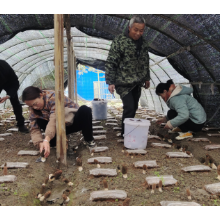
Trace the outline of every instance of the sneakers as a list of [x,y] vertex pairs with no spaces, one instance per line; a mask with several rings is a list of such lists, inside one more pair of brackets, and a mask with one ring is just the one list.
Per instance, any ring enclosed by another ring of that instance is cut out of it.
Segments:
[[90,148],[94,148],[98,146],[97,145],[94,141],[95,140],[89,141],[88,142],[84,140],[83,143],[85,145]]
[[19,132],[25,133],[29,133],[29,132],[28,128],[24,125],[23,126],[19,126],[18,129]]
[[177,127],[173,129],[168,131],[168,133],[177,133],[182,132],[180,128]]
[[176,137],[176,140],[181,140],[189,138],[192,138],[193,136],[191,132],[187,132],[183,133],[180,133],[179,136]]

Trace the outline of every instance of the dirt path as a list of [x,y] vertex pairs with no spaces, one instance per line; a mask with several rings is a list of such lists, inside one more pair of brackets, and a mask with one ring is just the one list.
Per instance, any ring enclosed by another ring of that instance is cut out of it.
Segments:
[[[203,188],[205,184],[216,183],[220,181],[216,179],[217,175],[216,170],[209,172],[196,172],[186,173],[180,170],[186,166],[201,164],[199,158],[204,157],[206,152],[203,147],[208,143],[183,141],[181,143],[188,145],[190,151],[194,154],[194,158],[189,158],[179,159],[175,158],[167,159],[165,155],[168,152],[172,152],[179,151],[176,149],[152,148],[149,141],[146,149],[148,153],[144,156],[136,156],[132,159],[121,152],[124,143],[117,143],[116,131],[113,131],[112,126],[106,126],[104,120],[100,123],[107,131],[107,139],[98,141],[98,146],[109,146],[109,151],[101,153],[96,153],[95,156],[105,156],[112,157],[113,164],[104,164],[100,166],[103,168],[112,168],[116,169],[123,164],[128,165],[128,178],[124,179],[121,173],[118,173],[117,177],[112,177],[104,178],[107,180],[109,189],[116,189],[125,190],[128,196],[131,200],[130,205],[139,206],[149,205],[154,206],[160,205],[160,202],[164,200],[171,201],[187,201],[186,189],[189,188],[192,194],[192,200],[202,205],[210,206],[211,205],[220,205],[219,197],[208,194]],[[17,182],[0,184],[0,203],[3,205],[40,205],[39,200],[35,198],[45,178],[49,173],[53,173],[57,168],[55,153],[55,149],[51,149],[51,155],[46,163],[35,163],[37,156],[16,156],[19,150],[31,149],[35,150],[33,145],[29,145],[30,135],[16,132],[11,136],[5,137],[5,141],[0,142],[0,165],[8,161],[15,162],[27,162],[31,165],[25,169],[15,169],[9,170],[9,174],[17,175]],[[74,183],[73,187],[68,187],[63,183],[61,179],[56,181],[53,185],[48,185],[48,189],[52,190],[52,194],[60,193],[67,188],[71,188],[70,201],[68,205],[96,206],[115,206],[120,205],[123,201],[103,201],[93,202],[89,200],[91,191],[104,190],[103,181],[104,177],[93,177],[88,174],[90,169],[96,168],[96,164],[88,164],[87,161],[91,156],[88,149],[80,144],[76,153],[72,149],[76,143],[73,139],[76,136],[72,135],[70,143],[71,146],[69,150],[72,154],[68,158],[68,168],[61,167],[64,176]],[[151,190],[145,188],[144,184],[146,176],[152,176],[162,177],[165,175],[171,175],[178,180],[178,185],[163,187],[162,193],[156,189],[155,193],[151,195]],[[133,163],[140,160],[156,160],[159,167],[148,169],[146,175],[142,174],[142,169],[138,169],[134,168]],[[77,155],[81,155],[83,163],[83,171],[79,172],[75,164],[75,159]],[[208,153],[213,157],[217,164],[219,164],[220,158],[220,150],[208,151]],[[150,130],[153,135],[159,131],[163,133],[165,131],[152,123]],[[4,133],[8,127],[15,127],[12,123],[6,127],[0,126],[0,133]],[[207,132],[200,132],[194,137],[207,137]],[[220,144],[219,138],[210,138],[212,143]],[[52,204],[45,203],[44,205],[60,205],[60,200]],[[161,141],[152,141],[156,143]]]

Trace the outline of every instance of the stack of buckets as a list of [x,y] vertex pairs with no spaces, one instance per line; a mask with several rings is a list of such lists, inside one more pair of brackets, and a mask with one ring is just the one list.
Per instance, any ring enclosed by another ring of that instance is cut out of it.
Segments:
[[105,100],[100,100],[98,101],[92,101],[93,117],[93,119],[98,120],[106,120],[107,118],[107,101]]
[[[124,145],[126,148],[133,149],[145,149],[147,145],[149,126],[150,128],[150,121],[141,119],[133,118],[126,118],[124,121],[125,126],[124,137]],[[99,100],[97,101],[92,101],[93,117],[93,119],[98,120],[106,120],[107,118],[107,101],[105,100]]]

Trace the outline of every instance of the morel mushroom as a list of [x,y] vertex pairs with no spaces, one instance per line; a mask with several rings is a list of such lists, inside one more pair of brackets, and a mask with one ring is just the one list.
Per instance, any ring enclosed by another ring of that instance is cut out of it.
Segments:
[[143,174],[146,174],[147,166],[145,163],[143,166]]
[[103,182],[105,190],[108,190],[108,184],[106,180],[104,178]]
[[123,178],[127,178],[127,166],[123,165],[122,166],[122,170]]
[[3,175],[7,175],[7,163],[4,164]]
[[82,159],[81,158],[77,158],[76,161],[77,167],[78,165],[78,170],[81,172],[83,170],[82,163]]
[[189,189],[186,189],[186,193],[187,193],[188,200],[189,200],[193,199],[191,197],[191,193]]

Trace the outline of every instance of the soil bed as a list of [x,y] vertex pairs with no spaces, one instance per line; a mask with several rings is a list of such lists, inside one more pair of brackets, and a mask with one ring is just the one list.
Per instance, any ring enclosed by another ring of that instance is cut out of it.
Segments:
[[[99,125],[105,127],[107,139],[96,141],[99,146],[107,146],[110,150],[103,152],[95,153],[93,157],[112,157],[112,163],[108,164],[101,164],[101,168],[105,168],[116,169],[118,172],[118,167],[122,168],[122,164],[126,164],[128,168],[128,178],[124,179],[121,172],[115,177],[95,177],[89,175],[89,170],[96,168],[97,164],[87,164],[88,159],[92,157],[88,149],[79,142],[81,135],[69,135],[70,140],[68,152],[68,168],[61,166],[63,172],[62,176],[69,179],[75,185],[68,187],[61,179],[57,180],[52,184],[47,185],[52,192],[53,198],[57,194],[61,194],[67,188],[71,190],[69,197],[70,201],[67,205],[88,206],[117,206],[122,204],[122,201],[115,200],[99,201],[90,201],[90,193],[99,190],[104,190],[103,179],[107,180],[109,190],[123,190],[127,193],[127,197],[131,199],[130,205],[137,206],[159,206],[161,201],[188,201],[186,191],[188,187],[192,195],[192,201],[204,205],[220,205],[220,200],[218,196],[212,195],[206,192],[203,187],[208,184],[218,183],[216,169],[209,172],[193,172],[189,173],[181,171],[181,168],[196,165],[201,165],[201,158],[205,157],[206,152],[212,157],[219,166],[220,156],[220,149],[208,151],[203,148],[210,143],[202,142],[193,142],[185,140],[177,142],[188,146],[188,151],[192,152],[194,157],[190,158],[166,158],[166,152],[180,152],[173,147],[168,149],[151,147],[151,143],[162,143],[166,144],[167,142],[156,140],[149,140],[146,149],[148,154],[144,155],[133,155],[133,159],[125,153],[122,153],[123,143],[116,142],[119,138],[115,136],[119,131],[114,131],[111,126],[106,126],[106,122],[104,119]],[[30,142],[30,134],[22,134],[14,131],[12,136],[6,136],[4,141],[0,142],[0,166],[6,162],[25,162],[29,163],[29,167],[22,169],[12,169],[8,170],[8,175],[15,175],[18,179],[13,183],[5,183],[0,185],[0,204],[13,206],[20,205],[48,205],[56,206],[61,204],[60,200],[55,202],[40,204],[39,200],[35,198],[40,189],[45,177],[54,172],[57,168],[56,157],[56,149],[52,147],[50,156],[45,163],[36,163],[35,161],[40,156],[18,156],[17,153],[21,150],[36,150]],[[162,194],[157,188],[154,194],[151,194],[151,189],[146,189],[144,184],[146,176],[157,176],[162,179],[164,175],[172,175],[178,181],[178,185],[163,187]],[[147,169],[147,173],[143,175],[143,169],[134,168],[133,163],[137,161],[144,161],[146,160],[156,160],[158,167]],[[214,144],[220,144],[219,137],[208,137],[207,133],[217,133],[217,131],[210,131],[206,132],[200,132],[193,136],[199,138],[208,138]],[[150,133],[156,136],[158,131],[163,134],[168,133],[151,121]],[[75,158],[80,155],[83,163],[83,171],[79,172],[77,168]],[[0,134],[5,133],[7,129],[15,127],[15,121],[5,127],[0,125]],[[117,125],[121,124],[120,118]],[[172,139],[177,135],[173,134]],[[2,170],[0,175],[4,175]],[[78,146],[77,150],[73,149]],[[140,117],[140,114],[135,117]]]

